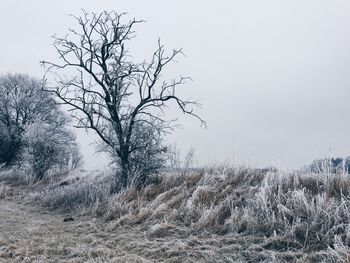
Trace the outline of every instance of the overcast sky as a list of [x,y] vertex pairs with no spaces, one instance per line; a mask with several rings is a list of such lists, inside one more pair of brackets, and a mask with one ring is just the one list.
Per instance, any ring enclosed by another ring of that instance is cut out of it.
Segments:
[[[177,64],[169,69],[165,76],[172,77],[180,74],[191,76],[194,81],[183,87],[182,94],[202,100],[203,108],[198,112],[207,121],[208,129],[201,128],[197,121],[178,115],[183,127],[167,139],[171,143],[176,143],[184,152],[193,146],[199,164],[213,164],[217,162],[232,161],[257,166],[281,165],[285,167],[296,168],[316,158],[331,154],[339,156],[350,156],[350,1],[299,0],[281,1],[260,0],[250,1],[196,1],[175,0],[122,1],[62,0],[58,1],[36,0],[1,0],[0,9],[0,73],[17,72],[41,77],[45,71],[39,65],[40,60],[57,59],[50,35],[65,35],[69,27],[75,23],[68,14],[80,14],[82,8],[88,11],[114,10],[118,12],[128,12],[130,16],[148,21],[136,28],[138,35],[133,41],[136,58],[150,58],[159,36],[167,48],[183,48],[187,57],[179,59]],[[103,156],[93,155],[93,148],[89,145],[94,137],[79,131],[79,141],[83,148],[88,168],[102,168],[106,163]]]

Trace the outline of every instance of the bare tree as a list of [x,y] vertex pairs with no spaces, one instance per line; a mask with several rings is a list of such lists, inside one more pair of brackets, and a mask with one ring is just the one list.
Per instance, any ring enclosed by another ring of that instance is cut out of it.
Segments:
[[[161,74],[167,65],[175,59],[178,55],[182,54],[182,50],[174,50],[167,56],[164,47],[158,40],[158,46],[148,62],[135,63],[128,52],[127,43],[135,37],[134,26],[142,21],[134,19],[123,23],[125,15],[105,11],[98,14],[84,12],[81,17],[73,16],[76,20],[78,25],[77,29],[69,28],[69,34],[63,38],[54,36],[54,45],[61,59],[60,63],[42,61],[42,64],[47,66],[48,72],[54,74],[56,83],[46,90],[52,92],[60,99],[60,103],[69,105],[72,116],[78,121],[75,127],[94,130],[102,141],[118,160],[121,168],[120,182],[124,187],[133,180],[135,164],[134,156],[141,156],[150,149],[150,145],[157,145],[157,140],[167,133],[171,131],[174,126],[174,121],[165,118],[164,111],[170,102],[175,102],[182,112],[198,119],[204,124],[203,120],[193,111],[193,106],[199,106],[197,102],[187,99],[182,99],[177,96],[177,87],[185,83],[188,78],[180,77],[169,82],[161,80]],[[76,74],[71,77],[67,76],[72,68],[76,70]]]

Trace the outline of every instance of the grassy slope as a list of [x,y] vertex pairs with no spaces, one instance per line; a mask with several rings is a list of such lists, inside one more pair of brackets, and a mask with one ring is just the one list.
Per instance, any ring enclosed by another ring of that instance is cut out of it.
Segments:
[[[17,205],[19,197],[1,201],[0,210],[0,224],[4,225],[0,241],[0,258],[10,263],[8,256],[15,262],[13,258],[31,257],[39,262],[57,262],[64,257],[64,262],[155,262],[349,262],[350,256],[350,218],[349,207],[350,180],[349,175],[310,174],[290,173],[274,170],[232,169],[224,168],[208,169],[182,176],[178,173],[168,173],[141,191],[130,188],[114,196],[109,195],[109,182],[107,177],[84,178],[79,180],[69,179],[68,185],[60,186],[56,183],[49,185],[37,185],[35,189],[21,194],[23,200],[36,204]],[[61,218],[67,213],[72,213],[77,220],[69,223],[63,223]],[[2,184],[0,188],[0,197],[12,191]],[[38,203],[45,207],[39,211]],[[98,216],[98,219],[92,219],[91,215]]]

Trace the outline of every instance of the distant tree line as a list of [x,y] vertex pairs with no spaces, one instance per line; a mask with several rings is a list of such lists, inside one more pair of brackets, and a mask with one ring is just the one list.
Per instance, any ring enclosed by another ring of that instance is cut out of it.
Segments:
[[350,173],[350,156],[344,158],[339,157],[335,158],[332,157],[328,158],[318,159],[314,160],[311,164],[306,167],[310,172],[317,173]]

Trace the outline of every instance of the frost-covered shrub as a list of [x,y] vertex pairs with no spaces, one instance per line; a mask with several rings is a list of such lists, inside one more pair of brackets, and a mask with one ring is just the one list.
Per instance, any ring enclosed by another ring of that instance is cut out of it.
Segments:
[[75,142],[75,137],[71,132],[64,127],[53,127],[52,125],[43,123],[37,123],[32,125],[27,126],[23,138],[23,144],[24,146],[22,156],[22,161],[29,165],[32,169],[35,177],[35,181],[39,181],[42,180],[46,172],[53,168],[64,169],[70,169],[74,168],[79,164],[75,162],[79,156],[78,146]]
[[113,182],[114,184],[113,176],[110,174],[103,173],[95,175],[92,173],[86,173],[84,170],[83,173],[76,172],[70,173],[70,176],[63,181],[50,185],[49,185],[42,190],[34,194],[34,199],[42,205],[51,209],[57,209],[66,211],[76,209],[81,209],[84,211],[90,211],[100,215],[103,209],[105,208],[111,196],[112,189],[114,188]]

